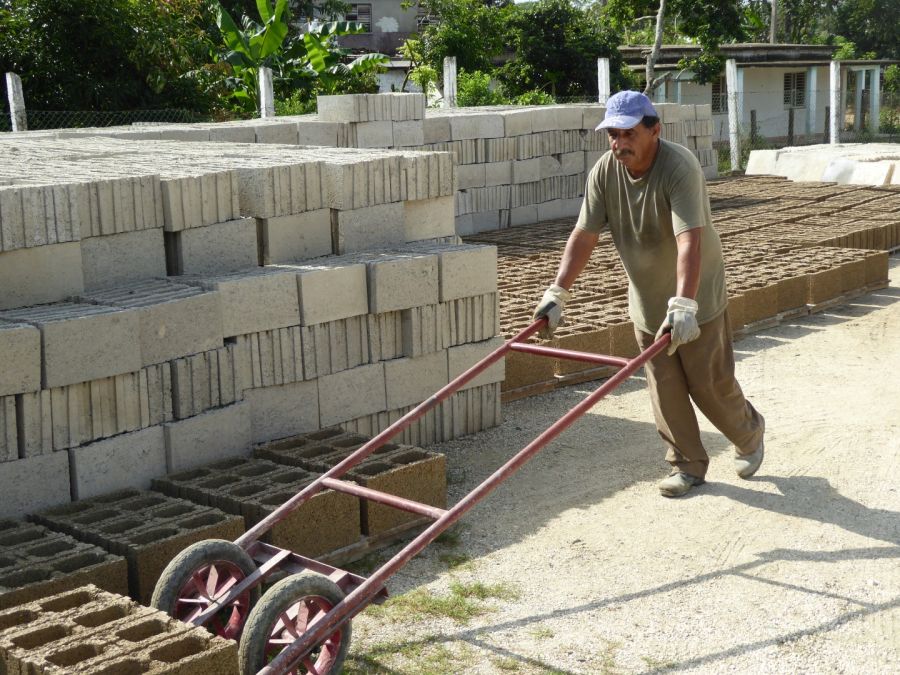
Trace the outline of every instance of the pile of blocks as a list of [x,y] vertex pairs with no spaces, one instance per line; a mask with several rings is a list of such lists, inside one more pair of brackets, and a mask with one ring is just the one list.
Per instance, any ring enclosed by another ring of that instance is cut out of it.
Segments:
[[118,675],[126,673],[166,673],[186,675],[238,675],[237,643],[212,635],[204,629],[174,620],[163,612],[142,606],[127,598],[88,585],[77,589],[41,598],[0,612],[0,671],[7,673],[78,673],[82,675]]
[[[249,456],[253,444],[338,425],[359,433],[376,434],[497,346],[496,250],[491,246],[461,244],[455,232],[452,155],[445,153],[152,140],[134,141],[62,133],[17,135],[0,140],[3,151],[21,160],[0,170],[0,299],[0,516],[15,517],[129,487],[148,488],[152,479],[232,457]],[[400,441],[421,445],[471,433],[500,422],[501,363],[406,431]]]

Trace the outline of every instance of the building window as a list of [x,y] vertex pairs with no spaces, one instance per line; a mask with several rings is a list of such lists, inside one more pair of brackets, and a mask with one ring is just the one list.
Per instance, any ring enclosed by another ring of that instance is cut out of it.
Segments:
[[421,29],[426,26],[434,24],[435,22],[434,18],[427,7],[420,4],[417,7],[417,13],[416,20],[417,28]]
[[785,108],[797,108],[806,106],[806,72],[802,72],[784,73],[784,79],[783,100]]
[[365,33],[372,33],[372,4],[349,4],[350,10],[345,16],[345,20],[349,22],[355,22],[361,24]]
[[721,76],[712,82],[712,95],[711,106],[713,114],[724,114],[728,112],[727,101],[727,93],[726,78]]

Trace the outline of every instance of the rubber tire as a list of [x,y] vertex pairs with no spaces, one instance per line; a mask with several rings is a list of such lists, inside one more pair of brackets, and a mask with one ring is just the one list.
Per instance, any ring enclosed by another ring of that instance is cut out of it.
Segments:
[[[281,614],[304,597],[319,596],[325,599],[333,606],[345,598],[345,594],[338,586],[324,575],[308,571],[285,578],[270,588],[251,612],[245,624],[239,647],[239,657],[240,673],[244,675],[254,675],[266,665],[266,647],[273,627]],[[333,664],[329,670],[322,671],[322,675],[340,673],[348,652],[352,633],[351,621],[341,625],[341,644]]]
[[[151,597],[150,606],[163,611],[174,617],[178,594],[196,570],[215,562],[226,562],[234,565],[240,569],[246,577],[256,572],[257,566],[245,550],[233,542],[226,540],[211,539],[197,542],[189,546],[169,562],[162,572]],[[249,606],[247,610],[248,618],[261,595],[260,584],[249,589]]]

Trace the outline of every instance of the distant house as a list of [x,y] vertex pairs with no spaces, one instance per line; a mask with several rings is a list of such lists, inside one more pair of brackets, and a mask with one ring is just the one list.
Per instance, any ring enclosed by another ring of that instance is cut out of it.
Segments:
[[[819,142],[827,139],[830,98],[830,62],[834,47],[825,45],[762,44],[734,44],[720,46],[726,58],[735,59],[737,67],[737,103],[742,134],[746,136],[756,135],[784,142],[802,143]],[[725,73],[711,83],[698,84],[693,73],[680,71],[676,65],[683,57],[698,54],[700,47],[685,45],[663,46],[656,68],[656,76],[669,72],[674,75],[654,93],[655,101],[711,105],[714,125],[713,141],[728,141],[728,96]],[[880,82],[882,70],[893,61],[860,61],[841,61],[841,83],[844,119],[848,105],[853,112],[853,127],[860,130],[866,112],[870,130],[877,132],[880,104]],[[643,73],[648,46],[623,46],[619,49],[630,69]],[[854,93],[848,94],[848,82]]]
[[349,3],[350,11],[344,16],[345,20],[361,23],[367,29],[365,33],[341,37],[340,41],[341,45],[356,52],[376,52],[392,55],[396,53],[400,45],[413,33],[417,32],[421,26],[427,24],[430,19],[426,10],[414,3],[407,9],[402,8],[403,0],[371,0],[365,3]]

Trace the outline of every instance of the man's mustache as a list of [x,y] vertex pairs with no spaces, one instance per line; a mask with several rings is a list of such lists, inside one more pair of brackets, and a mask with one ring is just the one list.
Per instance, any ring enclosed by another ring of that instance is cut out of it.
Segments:
[[633,151],[625,149],[620,149],[622,150],[618,150],[614,151],[614,153],[617,158],[620,157],[627,155],[633,155]]

